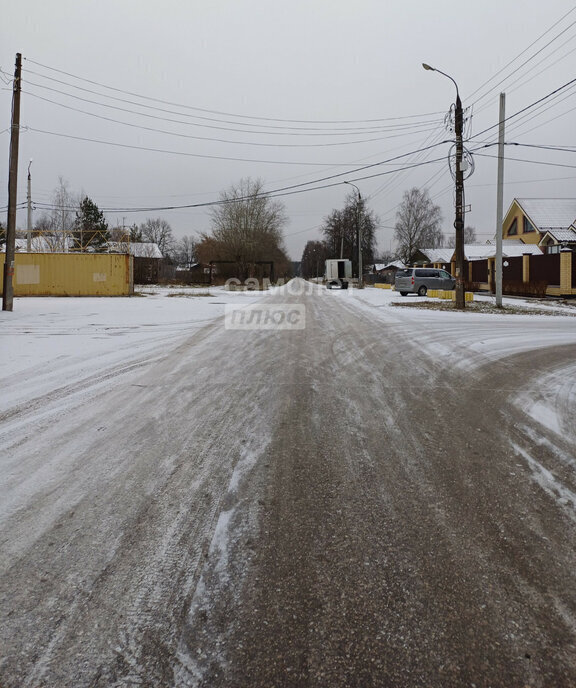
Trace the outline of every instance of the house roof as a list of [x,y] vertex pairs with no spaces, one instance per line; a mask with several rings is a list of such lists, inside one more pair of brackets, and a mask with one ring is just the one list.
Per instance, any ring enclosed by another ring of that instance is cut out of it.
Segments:
[[558,243],[576,243],[576,229],[571,227],[566,229],[557,229],[555,228],[546,230],[546,235],[542,238],[541,243],[549,236]]
[[[510,242],[503,242],[502,251],[502,255],[509,258],[521,256],[525,254],[538,255],[542,255],[542,251],[537,244],[529,244]],[[496,246],[491,244],[483,244],[479,245],[464,245],[465,259],[469,261],[482,260],[495,257],[496,253]]]
[[402,261],[394,261],[386,264],[382,263],[376,264],[374,266],[375,271],[380,271],[386,269],[395,268],[402,269],[406,267]]
[[156,243],[142,242],[108,242],[108,248],[110,252],[115,252],[130,253],[132,256],[140,258],[156,258],[160,259],[164,257]]
[[516,198],[515,200],[536,227],[541,231],[545,231],[552,228],[569,228],[576,220],[576,199],[562,198]]
[[442,248],[430,249],[424,248],[420,250],[420,254],[421,253],[428,257],[431,263],[449,263],[455,250],[452,248]]
[[[31,250],[35,253],[44,253],[63,252],[73,247],[73,239],[67,236],[65,240],[60,236],[45,235],[47,236],[33,236],[31,239]],[[15,251],[22,253],[27,252],[27,238],[15,238]],[[4,243],[0,248],[0,252],[6,252]]]
[[[129,253],[136,257],[161,259],[163,256],[157,244],[153,243],[137,242],[108,242],[108,251],[112,253]],[[40,236],[33,236],[31,244],[32,252],[36,253],[55,252],[60,252],[72,248],[73,244],[73,239],[69,237],[66,238],[66,244],[63,243],[62,237]],[[15,238],[15,251],[23,253],[27,251],[27,239],[21,238]],[[0,246],[0,252],[5,253],[5,245]]]

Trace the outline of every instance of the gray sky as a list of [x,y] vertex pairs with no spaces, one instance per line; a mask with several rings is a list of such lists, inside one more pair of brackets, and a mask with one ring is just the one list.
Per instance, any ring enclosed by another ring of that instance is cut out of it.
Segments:
[[[498,95],[503,89],[507,95],[507,115],[515,114],[576,77],[576,9],[572,0],[516,1],[411,0],[388,2],[381,0],[164,0],[160,3],[147,0],[10,0],[4,2],[0,30],[0,67],[13,75],[16,51],[23,54],[22,133],[20,141],[19,201],[25,201],[28,159],[32,158],[33,202],[49,202],[61,175],[74,193],[86,192],[105,212],[110,225],[143,221],[147,217],[164,217],[179,237],[210,229],[206,208],[129,212],[123,209],[197,204],[217,200],[219,192],[244,177],[261,178],[270,190],[304,183],[294,191],[334,184],[329,187],[283,197],[290,221],[284,233],[291,258],[300,259],[306,240],[320,238],[319,226],[332,209],[342,207],[351,188],[340,182],[354,181],[382,221],[377,236],[380,251],[391,249],[396,209],[406,189],[426,186],[443,211],[445,233],[453,233],[453,183],[446,163],[452,135],[444,128],[443,117],[455,99],[455,87],[445,76],[421,69],[424,61],[455,78],[465,107],[472,106],[467,128],[469,150],[497,141]],[[575,197],[576,159],[575,153],[507,146],[505,211],[513,197]],[[508,122],[507,142],[564,147],[576,145],[576,84]],[[466,182],[467,224],[475,227],[480,241],[494,236],[496,215],[496,147],[476,150],[474,175]],[[0,106],[0,207],[6,207],[11,90],[2,82]],[[18,226],[25,227],[25,212],[18,213]],[[427,152],[413,152],[438,143]]]

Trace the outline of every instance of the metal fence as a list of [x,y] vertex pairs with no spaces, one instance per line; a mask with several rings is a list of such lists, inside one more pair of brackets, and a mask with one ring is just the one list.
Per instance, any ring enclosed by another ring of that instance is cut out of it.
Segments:
[[507,258],[503,259],[503,282],[523,282],[523,259],[521,255],[517,257]]
[[553,254],[531,255],[529,259],[529,276],[530,282],[545,282],[549,285],[560,285],[560,253]]
[[472,266],[472,282],[479,283],[484,283],[488,282],[488,260],[478,260],[471,262]]

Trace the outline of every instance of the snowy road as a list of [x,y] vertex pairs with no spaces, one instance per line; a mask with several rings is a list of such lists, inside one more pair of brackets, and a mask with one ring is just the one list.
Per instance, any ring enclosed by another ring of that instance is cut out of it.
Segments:
[[[24,342],[10,370],[1,367],[0,429],[2,481],[0,492],[0,679],[1,688],[53,686],[572,686],[576,684],[576,319],[572,317],[511,316],[433,312],[389,307],[398,297],[377,289],[352,294],[311,288],[302,294],[277,289],[262,302],[305,306],[306,328],[292,331],[236,331],[223,328],[222,305],[253,297],[221,293],[210,299],[181,300],[152,297],[124,301],[118,321],[103,320],[97,301],[70,300],[79,315],[60,318],[58,308],[43,331],[30,313],[2,321],[3,332]],[[94,308],[94,318],[86,320],[86,305]]]

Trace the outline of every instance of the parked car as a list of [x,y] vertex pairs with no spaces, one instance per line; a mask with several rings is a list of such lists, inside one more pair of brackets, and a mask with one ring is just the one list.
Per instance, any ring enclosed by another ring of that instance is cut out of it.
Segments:
[[429,289],[440,290],[451,290],[455,288],[455,278],[445,270],[433,268],[408,268],[398,270],[395,276],[395,290],[404,296],[410,293],[415,293],[424,297]]

